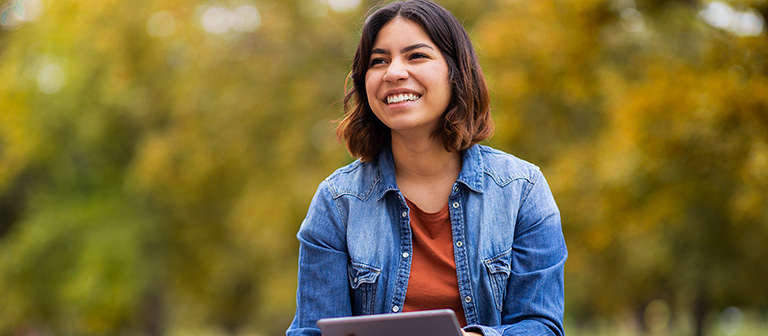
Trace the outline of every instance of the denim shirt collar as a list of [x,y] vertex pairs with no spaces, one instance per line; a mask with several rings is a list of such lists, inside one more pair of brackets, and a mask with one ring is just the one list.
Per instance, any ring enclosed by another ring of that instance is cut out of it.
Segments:
[[[480,149],[480,145],[474,145],[463,152],[463,159],[462,168],[456,181],[463,184],[472,190],[479,193],[483,193],[483,179],[484,165]],[[394,160],[392,152],[391,146],[387,146],[380,153],[377,160],[379,171],[379,177],[378,200],[382,199],[388,191],[399,191],[396,180]]]

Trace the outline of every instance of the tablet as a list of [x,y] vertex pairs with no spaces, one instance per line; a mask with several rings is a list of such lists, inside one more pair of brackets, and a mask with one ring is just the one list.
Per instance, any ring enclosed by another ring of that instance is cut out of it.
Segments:
[[394,335],[403,336],[462,336],[461,329],[453,311],[449,309],[439,309],[413,312],[393,313],[361,316],[320,319],[317,324],[324,336],[390,336]]

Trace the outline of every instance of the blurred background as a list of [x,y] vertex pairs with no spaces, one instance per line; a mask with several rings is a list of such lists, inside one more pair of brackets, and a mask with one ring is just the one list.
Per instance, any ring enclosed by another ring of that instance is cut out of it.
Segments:
[[[1,0],[0,15],[0,335],[282,335],[294,314],[298,243],[294,237],[318,183],[335,169],[353,160],[335,138],[333,121],[341,118],[345,81],[365,14],[374,3],[366,0]],[[566,268],[566,331],[571,335],[768,335],[768,3],[764,0],[699,1],[695,0],[496,0],[439,2],[458,16],[472,36],[492,91],[492,111],[498,130],[486,143],[541,166],[562,211],[563,229],[570,253]]]

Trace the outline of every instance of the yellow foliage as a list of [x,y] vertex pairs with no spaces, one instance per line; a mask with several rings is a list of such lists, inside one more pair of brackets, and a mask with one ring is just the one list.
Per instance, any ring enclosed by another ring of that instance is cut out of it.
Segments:
[[9,99],[2,104],[3,112],[0,112],[0,190],[4,190],[30,162],[34,160],[35,152],[39,140],[29,122],[27,111],[21,106],[21,102]]

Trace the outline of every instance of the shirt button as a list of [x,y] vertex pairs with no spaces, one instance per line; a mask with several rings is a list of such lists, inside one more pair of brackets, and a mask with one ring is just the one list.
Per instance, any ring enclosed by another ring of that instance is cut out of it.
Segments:
[[397,312],[398,312],[400,308],[397,306],[393,306],[392,309],[392,311],[396,313]]
[[407,217],[407,211],[403,211],[401,214],[401,215],[403,218]]
[[409,257],[409,253],[408,252],[404,252],[402,255],[403,258],[407,258]]
[[460,190],[459,189],[458,186],[455,186],[453,190],[456,191]]
[[463,246],[463,242],[461,241],[457,241],[456,244],[457,247],[459,247]]
[[461,205],[457,202],[455,202],[452,204],[453,208],[457,208]]
[[469,303],[473,300],[472,299],[470,296],[466,296],[468,297],[465,297],[464,301],[468,303]]

